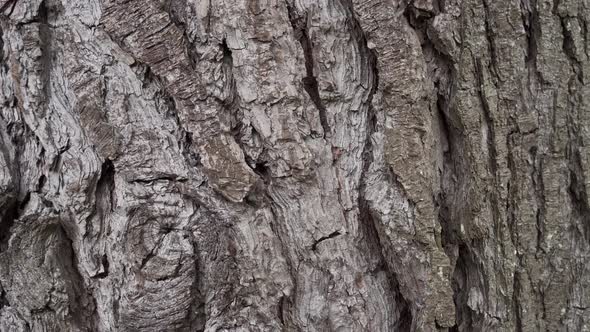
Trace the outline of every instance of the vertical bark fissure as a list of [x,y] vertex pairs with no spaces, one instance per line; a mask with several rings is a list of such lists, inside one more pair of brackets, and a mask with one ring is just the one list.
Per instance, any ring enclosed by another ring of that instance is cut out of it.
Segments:
[[[4,160],[8,163],[5,167],[8,174],[13,177],[7,192],[3,193],[5,202],[0,207],[0,253],[8,249],[8,243],[12,234],[12,227],[19,218],[20,211],[24,206],[28,200],[26,191],[20,188],[24,187],[21,182],[22,171],[20,166],[22,157],[25,151],[26,137],[31,134],[30,129],[23,123],[13,123],[5,127],[7,130],[7,136],[0,135],[0,150]],[[14,155],[13,159],[8,149],[11,143],[14,147]],[[10,139],[10,143],[4,141]],[[2,125],[5,121],[0,121]]]
[[563,54],[565,54],[570,65],[572,73],[568,82],[568,103],[566,108],[567,112],[567,128],[568,140],[566,153],[569,163],[569,179],[568,192],[572,206],[574,216],[581,224],[583,236],[588,244],[590,242],[590,201],[588,200],[586,182],[580,149],[583,145],[580,127],[581,123],[579,113],[585,110],[579,110],[583,103],[583,91],[585,84],[584,80],[582,63],[576,54],[576,46],[573,35],[568,22],[571,18],[563,15],[559,13],[560,0],[555,0],[554,5],[553,14],[557,16],[560,22],[563,40],[562,47]]
[[495,32],[492,26],[490,9],[489,5],[488,0],[482,0],[482,4],[484,9],[485,36],[487,41],[490,55],[490,72],[491,72],[498,76],[497,63],[497,52],[495,42]]
[[[545,83],[537,64],[538,42],[541,31],[538,9],[537,0],[521,0],[521,14],[523,22],[523,27],[525,31],[527,45],[525,56],[525,65],[529,72],[528,79],[528,90],[532,89],[534,82],[541,83]],[[528,92],[532,94],[532,90]]]
[[324,132],[324,138],[330,137],[331,133],[326,106],[324,105],[319,91],[318,82],[314,74],[314,68],[313,45],[309,33],[307,18],[307,13],[299,14],[288,0],[285,1],[288,12],[288,16],[293,29],[295,38],[298,40],[302,48],[305,61],[306,76],[303,79],[303,85],[305,90],[318,111],[320,122]]
[[[58,225],[58,231],[62,233],[65,240],[62,244],[66,248],[62,254],[69,253],[69,257],[57,257],[62,263],[63,271],[59,271],[69,278],[70,285],[72,293],[68,294],[71,298],[69,300],[69,317],[74,325],[83,330],[96,330],[100,318],[96,309],[96,300],[84,281],[85,280],[79,270],[79,261],[76,253],[72,234],[70,234],[71,224],[72,220],[67,220],[63,219]],[[52,286],[51,294],[54,286]]]
[[101,172],[99,180],[97,181],[96,194],[99,215],[102,220],[109,214],[113,211],[115,186],[115,167],[113,163],[110,159],[106,159],[103,163],[101,167]]
[[495,136],[494,123],[491,110],[485,92],[483,67],[481,59],[477,58],[475,61],[476,66],[477,90],[478,96],[481,103],[483,114],[482,121],[487,131],[488,159],[488,163],[490,174],[495,180],[497,172],[497,154],[495,144]]
[[[427,63],[434,89],[433,93],[436,99],[431,108],[432,114],[437,117],[440,124],[441,136],[437,142],[442,150],[443,159],[442,164],[443,169],[437,170],[440,175],[440,194],[434,198],[435,206],[438,210],[437,220],[441,227],[441,245],[449,257],[453,257],[452,252],[457,238],[449,213],[452,207],[447,199],[453,194],[454,189],[445,187],[444,178],[449,177],[454,177],[456,172],[456,158],[460,158],[453,149],[456,129],[450,118],[451,112],[450,106],[455,82],[455,76],[454,61],[445,51],[442,47],[432,40],[428,32],[428,28],[438,13],[445,8],[444,4],[437,1],[434,5],[433,12],[431,12],[416,8],[413,4],[409,4],[403,11],[408,23],[422,38],[421,43],[422,52],[425,56],[429,53],[432,58]],[[438,71],[443,74],[434,74]],[[446,141],[446,146],[442,144]]]
[[521,295],[520,276],[520,272],[516,271],[513,278],[513,298],[512,296],[514,310],[515,324],[516,332],[523,332],[523,327],[521,313],[521,308],[520,299]]
[[[94,187],[94,195],[95,203],[90,214],[86,219],[86,231],[84,235],[86,237],[94,238],[104,235],[105,227],[108,216],[112,213],[113,209],[115,188],[115,168],[113,162],[107,158],[103,163]],[[93,220],[95,216],[98,218],[98,229],[96,229],[96,222]]]
[[39,25],[39,32],[41,55],[41,77],[43,81],[43,95],[44,109],[39,111],[44,112],[43,117],[49,110],[49,101],[51,97],[52,90],[51,85],[51,73],[53,60],[52,47],[53,30],[49,23],[49,8],[47,8],[46,0],[43,0],[40,4],[36,19]]
[[[4,67],[6,64],[5,60],[4,59],[4,38],[3,34],[4,34],[2,27],[2,24],[0,24],[0,66],[0,70],[3,70],[4,72]],[[0,9],[0,13],[2,12]]]
[[[244,124],[239,117],[239,111],[240,97],[237,90],[237,87],[233,71],[234,69],[234,64],[232,51],[229,47],[225,38],[222,41],[220,46],[223,54],[222,61],[222,67],[225,77],[224,88],[226,96],[221,102],[223,110],[227,112],[227,124],[235,141],[240,147],[244,153],[244,158],[247,158],[248,155],[241,138],[242,127]],[[256,171],[246,159],[246,165],[256,172]]]
[[544,252],[545,220],[546,208],[545,189],[543,177],[543,167],[544,167],[542,155],[539,155],[538,148],[534,147],[529,150],[532,161],[532,172],[531,177],[533,182],[536,200],[537,204],[538,204],[535,216],[537,230],[536,245],[536,253],[540,254]]
[[576,47],[572,33],[568,27],[568,22],[569,18],[558,15],[561,25],[562,32],[563,38],[562,48],[563,52],[566,56],[572,68],[573,73],[581,85],[584,85],[584,81],[582,65],[576,54]]
[[2,286],[1,282],[0,285],[0,310],[5,307],[10,307],[10,303],[7,298],[6,295],[7,295],[6,292]]
[[587,194],[581,163],[581,159],[580,152],[576,149],[570,147],[570,164],[568,194],[569,194],[573,209],[574,217],[578,219],[581,223],[583,234],[582,234],[586,241],[586,242],[590,243],[590,207]]
[[[364,63],[368,63],[367,76],[372,77],[369,95],[367,100],[366,133],[365,143],[362,154],[362,169],[360,180],[358,200],[359,212],[359,223],[364,226],[366,239],[373,239],[378,249],[378,255],[380,259],[380,265],[384,266],[388,278],[392,293],[392,297],[399,308],[396,308],[400,316],[395,325],[396,329],[402,331],[410,331],[414,319],[413,316],[410,303],[403,295],[400,289],[397,274],[387,261],[380,233],[378,229],[377,222],[372,215],[371,209],[369,203],[365,197],[366,187],[366,175],[373,160],[372,154],[373,154],[372,142],[373,136],[377,129],[377,118],[373,104],[373,99],[375,94],[379,88],[379,74],[377,64],[377,53],[373,50],[369,49],[364,31],[355,16],[352,2],[348,0],[341,0],[347,10],[350,20],[351,30],[356,36],[361,52],[366,58]],[[398,183],[399,187],[404,188]]]
[[[266,185],[265,196],[265,200],[269,202],[269,207],[272,217],[270,224],[271,231],[273,232],[278,239],[281,251],[285,259],[290,278],[293,285],[292,294],[297,294],[298,290],[297,275],[295,263],[288,253],[287,245],[288,241],[284,238],[283,234],[287,234],[282,230],[277,227],[283,228],[279,223],[279,215],[277,212],[278,206],[273,201],[268,192],[270,183]],[[280,309],[277,313],[280,321],[285,325],[285,316],[289,317],[289,311],[293,306],[293,295],[289,296],[285,296],[281,297],[280,305]],[[288,305],[284,305],[286,301]]]
[[14,198],[3,206],[2,217],[0,220],[0,254],[8,248],[8,242],[12,233],[11,234],[11,229],[17,219],[18,219],[20,202]]
[[489,182],[486,190],[489,195],[492,212],[493,226],[495,238],[500,238],[499,230],[500,230],[499,220],[500,216],[500,210],[498,194],[496,188],[498,188],[498,164],[496,146],[496,136],[494,120],[485,91],[485,81],[482,62],[481,58],[475,58],[475,63],[477,91],[482,108],[482,116],[481,121],[487,132],[487,156],[489,172]]
[[205,300],[202,292],[203,286],[202,277],[205,273],[202,265],[199,261],[199,248],[197,239],[193,237],[192,239],[193,251],[195,257],[193,261],[195,272],[193,279],[193,283],[191,286],[191,293],[192,303],[186,317],[186,324],[192,331],[201,332],[205,330],[207,319],[207,313],[205,309]]
[[453,147],[454,141],[454,130],[449,121],[447,114],[449,111],[449,104],[445,97],[439,94],[435,108],[442,128],[442,139],[446,140],[447,144],[447,151],[443,151],[443,160],[442,165],[443,169],[439,170],[440,176],[440,194],[435,197],[435,203],[438,210],[437,220],[441,227],[441,245],[449,258],[456,259],[454,249],[460,239],[456,227],[451,218],[451,213],[453,206],[450,200],[455,191],[454,183],[447,183],[446,178],[455,178],[456,170],[456,153]]

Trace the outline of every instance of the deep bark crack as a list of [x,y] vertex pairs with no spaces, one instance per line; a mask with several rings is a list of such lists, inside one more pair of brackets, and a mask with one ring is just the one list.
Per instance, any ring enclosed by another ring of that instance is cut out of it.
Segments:
[[313,44],[309,36],[309,31],[307,25],[307,14],[305,13],[302,15],[298,13],[288,1],[286,1],[286,5],[288,12],[288,16],[293,29],[295,38],[298,40],[302,48],[305,60],[306,75],[303,79],[303,85],[305,90],[316,107],[319,113],[320,122],[324,132],[324,138],[330,137],[331,134],[326,107],[323,102],[319,91],[318,82],[314,72]]
[[109,274],[109,262],[108,258],[106,254],[103,254],[101,261],[101,263],[103,267],[103,271],[98,273],[91,277],[91,278],[96,279],[102,279],[106,278]]
[[312,248],[311,246],[312,251],[316,251],[317,250],[317,246],[322,242],[327,240],[332,239],[343,234],[340,233],[340,231],[336,231],[334,232],[333,232],[328,235],[320,237],[320,238],[313,243]]
[[[369,239],[373,239],[380,262],[386,273],[393,298],[396,304],[399,315],[399,319],[395,324],[396,330],[405,331],[410,331],[414,319],[411,308],[410,302],[405,298],[400,289],[398,278],[396,273],[385,257],[383,241],[379,235],[378,225],[378,221],[374,220],[369,202],[365,197],[367,183],[366,182],[367,174],[373,161],[373,150],[372,143],[373,135],[377,130],[377,116],[376,111],[373,106],[373,99],[375,94],[379,88],[379,77],[377,53],[368,47],[367,37],[355,15],[353,4],[350,0],[341,0],[344,6],[350,19],[348,20],[351,32],[358,44],[359,49],[363,58],[362,62],[366,67],[363,71],[366,76],[366,80],[369,84],[369,94],[366,103],[366,132],[365,143],[362,154],[362,168],[359,184],[359,194],[358,198],[359,214],[359,223],[364,226],[365,236]],[[402,186],[398,182],[397,186]]]
[[13,199],[3,206],[3,214],[0,220],[0,253],[8,249],[8,241],[11,236],[11,229],[15,222],[19,216],[19,209],[20,203],[17,199]]

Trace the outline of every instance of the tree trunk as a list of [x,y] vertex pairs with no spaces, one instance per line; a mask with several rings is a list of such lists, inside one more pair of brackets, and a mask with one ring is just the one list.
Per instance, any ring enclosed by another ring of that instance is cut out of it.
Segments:
[[590,1],[583,0],[0,0],[0,331],[590,331]]

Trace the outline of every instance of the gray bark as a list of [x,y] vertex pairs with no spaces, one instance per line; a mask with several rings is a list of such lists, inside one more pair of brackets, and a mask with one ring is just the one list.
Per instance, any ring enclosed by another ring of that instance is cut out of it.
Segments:
[[0,331],[590,331],[590,1],[583,0],[0,0]]

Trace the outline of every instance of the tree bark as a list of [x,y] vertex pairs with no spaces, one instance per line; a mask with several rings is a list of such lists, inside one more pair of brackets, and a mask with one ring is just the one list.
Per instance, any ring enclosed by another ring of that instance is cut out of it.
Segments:
[[581,0],[0,0],[0,331],[590,331],[590,1]]

